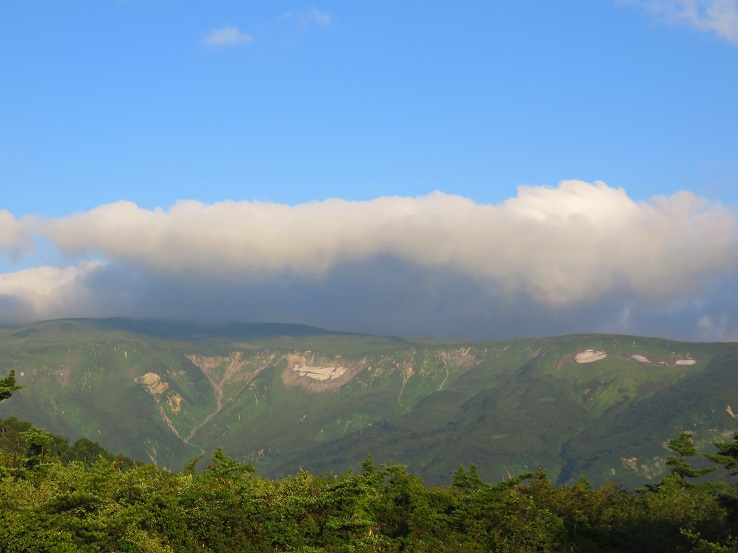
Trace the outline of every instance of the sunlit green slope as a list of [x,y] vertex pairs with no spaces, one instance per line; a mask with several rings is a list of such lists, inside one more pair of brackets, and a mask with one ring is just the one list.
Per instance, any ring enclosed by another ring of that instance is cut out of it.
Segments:
[[585,335],[497,342],[458,342],[402,339],[335,333],[298,325],[235,324],[223,326],[114,319],[48,321],[17,329],[0,329],[0,375],[13,368],[24,389],[0,406],[0,418],[13,415],[74,439],[81,436],[97,440],[107,449],[176,469],[200,452],[222,446],[227,453],[270,474],[287,474],[301,467],[314,471],[340,471],[359,464],[370,452],[376,460],[402,462],[431,482],[444,482],[460,464],[476,463],[483,477],[493,480],[541,465],[562,482],[584,473],[594,480],[614,479],[633,486],[659,475],[666,452],[659,444],[684,429],[695,431],[699,443],[738,429],[733,410],[738,413],[737,347],[733,344],[694,344],[625,336]]

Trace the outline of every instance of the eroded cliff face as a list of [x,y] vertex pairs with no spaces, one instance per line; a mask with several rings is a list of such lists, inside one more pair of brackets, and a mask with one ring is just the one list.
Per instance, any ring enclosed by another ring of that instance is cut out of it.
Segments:
[[437,350],[430,354],[419,355],[415,348],[410,348],[395,355],[382,355],[351,360],[340,355],[331,357],[311,351],[293,352],[283,356],[287,366],[281,373],[282,384],[289,387],[297,387],[316,392],[340,389],[363,372],[369,373],[368,382],[390,378],[395,374],[401,377],[402,386],[398,391],[401,397],[405,387],[412,377],[436,379],[440,378],[438,389],[442,389],[452,372],[459,369],[467,369],[481,363],[487,352],[486,350],[475,350],[469,347]]
[[349,382],[367,366],[366,358],[358,362],[343,360],[341,355],[330,357],[307,351],[300,353],[290,353],[283,356],[287,366],[281,373],[281,382],[288,387],[297,387],[316,392],[339,389]]
[[488,350],[476,350],[470,347],[464,347],[455,349],[441,350],[438,355],[446,367],[453,368],[468,368],[479,364]]
[[190,354],[185,356],[190,362],[201,370],[211,385],[216,403],[215,409],[193,426],[186,439],[187,443],[196,435],[199,430],[213,419],[222,409],[226,401],[231,401],[239,395],[251,382],[255,377],[275,361],[276,353],[260,352],[244,357],[244,352],[236,351],[227,356],[207,356],[196,354]]
[[159,375],[155,373],[149,372],[138,378],[134,379],[138,384],[145,386],[150,393],[155,396],[161,395],[168,389],[169,385],[167,382],[163,381]]

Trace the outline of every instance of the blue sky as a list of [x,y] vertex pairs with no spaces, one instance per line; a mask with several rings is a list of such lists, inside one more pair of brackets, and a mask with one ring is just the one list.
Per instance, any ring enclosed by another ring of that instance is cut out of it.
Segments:
[[[555,334],[572,331],[624,331],[693,339],[733,339],[738,336],[734,223],[738,205],[738,4],[735,0],[472,1],[461,6],[448,2],[203,3],[150,0],[55,2],[0,0],[0,55],[4,77],[0,93],[0,255],[0,320],[14,325],[46,317],[123,315],[303,322],[351,330],[433,336],[506,337],[511,333]],[[597,243],[584,242],[579,231],[608,245],[613,237],[631,240],[642,265],[627,270],[628,254],[615,264],[569,257],[572,251],[602,252]],[[675,255],[704,259],[696,269],[677,264],[678,276],[653,270],[652,281],[678,280],[665,295],[638,274],[652,264],[667,267]],[[504,228],[529,228],[545,219],[540,239],[505,235]],[[520,256],[544,258],[556,247],[562,266],[522,263]],[[577,217],[612,217],[622,225],[577,226]],[[311,228],[270,223],[270,217],[304,220]],[[426,244],[440,242],[445,253],[418,255]],[[194,260],[223,247],[223,254],[201,265]],[[534,249],[559,231],[563,234],[542,253]],[[213,211],[232,226],[211,224]],[[210,300],[183,307],[194,295]],[[176,209],[190,199],[200,207]],[[302,266],[290,262],[309,251]],[[226,213],[230,204],[240,208],[240,215]],[[342,224],[325,223],[324,211]],[[403,226],[410,212],[416,214],[410,227]],[[485,245],[470,253],[467,242]],[[398,246],[409,235],[418,242]]]

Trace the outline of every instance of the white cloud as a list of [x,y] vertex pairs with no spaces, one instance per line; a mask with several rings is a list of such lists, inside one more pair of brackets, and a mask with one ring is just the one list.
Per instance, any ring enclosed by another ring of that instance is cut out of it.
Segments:
[[578,181],[564,181],[557,187],[520,187],[518,196],[498,205],[479,205],[468,199],[438,192],[419,198],[387,197],[365,202],[352,202],[336,199],[293,206],[255,202],[224,202],[208,205],[195,201],[180,201],[167,210],[144,210],[129,202],[117,202],[55,220],[41,221],[33,232],[56,245],[63,254],[74,256],[97,255],[164,273],[190,271],[219,278],[263,278],[281,272],[319,278],[339,265],[386,254],[420,266],[450,268],[513,294],[521,292],[544,304],[561,305],[590,300],[623,286],[644,297],[673,297],[697,285],[705,273],[733,267],[736,262],[735,215],[685,192],[643,203],[635,202],[621,189]]
[[21,222],[10,213],[0,209],[0,254],[7,253],[14,257],[21,254],[22,252],[32,250],[33,246],[30,236],[25,231]]
[[724,315],[723,316],[713,317],[709,315],[704,315],[698,320],[697,325],[700,338],[705,341],[733,341],[738,340],[738,331],[730,328],[728,317]]
[[331,16],[326,11],[322,11],[312,7],[306,14],[307,18],[312,21],[323,27],[327,27],[331,25],[332,21]]
[[6,274],[0,274],[0,298],[9,298],[13,300],[13,307],[7,312],[0,313],[0,323],[31,322],[37,320],[54,318],[78,312],[78,307],[87,303],[84,288],[81,283],[87,275],[103,266],[102,262],[85,262],[76,267],[37,267]]
[[710,32],[729,42],[738,44],[738,1],[734,0],[618,0],[618,3],[638,6],[654,16],[670,23],[687,25],[699,31]]
[[324,28],[332,25],[332,17],[328,12],[313,7],[302,11],[289,11],[283,14],[283,19],[293,19],[297,21],[301,27],[305,27],[314,24]]
[[517,196],[497,205],[478,204],[469,199],[437,192],[421,197],[385,197],[363,202],[335,199],[292,206],[272,203],[224,201],[208,205],[193,200],[179,201],[168,209],[143,209],[130,202],[118,202],[55,219],[1,217],[0,222],[52,249],[67,267],[41,267],[0,276],[0,322],[73,316],[137,316],[242,319],[309,323],[347,330],[418,335],[489,337],[492,330],[508,337],[528,333],[546,334],[605,329],[672,336],[679,331],[693,337],[731,335],[738,310],[734,284],[738,260],[735,213],[686,192],[637,203],[623,191],[598,182],[564,181],[556,187],[520,186]]
[[203,43],[207,46],[212,47],[222,47],[235,46],[252,42],[254,40],[251,35],[244,33],[234,26],[226,26],[219,29],[214,29],[203,39]]

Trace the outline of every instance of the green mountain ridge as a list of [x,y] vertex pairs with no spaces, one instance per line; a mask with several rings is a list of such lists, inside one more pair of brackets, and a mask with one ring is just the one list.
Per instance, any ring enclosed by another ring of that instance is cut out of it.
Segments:
[[698,445],[727,437],[738,428],[733,410],[738,411],[738,344],[689,343],[618,335],[579,335],[494,342],[468,342],[395,338],[333,332],[300,325],[243,323],[224,325],[156,321],[71,319],[37,323],[26,327],[0,329],[1,375],[12,369],[25,388],[0,405],[0,417],[15,416],[72,439],[84,437],[100,442],[106,449],[177,470],[190,458],[220,446],[238,461],[252,463],[260,472],[278,477],[301,469],[340,472],[359,466],[369,453],[378,461],[403,463],[432,483],[445,483],[460,464],[476,464],[482,477],[492,481],[542,466],[560,483],[571,482],[583,473],[594,482],[613,480],[634,487],[661,477],[667,452],[662,444],[682,430],[693,431]]

